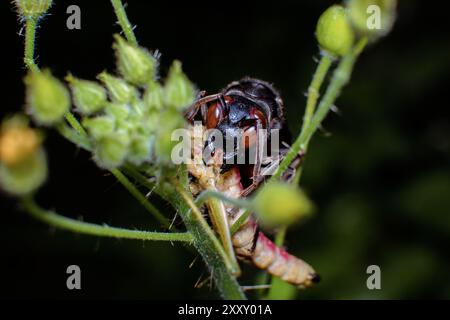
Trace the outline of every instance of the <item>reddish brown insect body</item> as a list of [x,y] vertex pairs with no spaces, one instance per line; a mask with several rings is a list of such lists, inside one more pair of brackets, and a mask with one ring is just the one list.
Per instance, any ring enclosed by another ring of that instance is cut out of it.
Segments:
[[[280,138],[285,147],[280,152],[282,156],[287,152],[290,137],[286,127],[283,104],[279,95],[272,86],[265,82],[249,78],[229,84],[221,93],[204,97],[204,91],[194,105],[187,111],[186,118],[192,121],[198,112],[201,112],[203,125],[208,129],[219,129],[225,140],[233,138],[234,148],[221,150],[219,154],[223,158],[219,167],[211,170],[201,166],[188,166],[191,175],[196,178],[200,185],[197,189],[205,188],[205,184],[211,184],[229,197],[234,198],[245,197],[254,191],[264,180],[263,171],[269,172],[277,165],[270,162],[272,154],[266,155],[266,159],[262,159],[258,150],[262,147],[259,143],[259,130],[268,129],[265,143],[270,143],[273,129],[280,130]],[[258,267],[266,270],[271,274],[293,284],[306,287],[310,286],[319,279],[312,267],[302,260],[288,253],[282,248],[278,247],[258,229],[257,223],[250,216],[232,237],[233,246],[238,257],[251,261]],[[252,164],[237,164],[227,165],[225,161],[236,157],[238,147],[246,149],[256,146],[257,161]],[[231,206],[225,205],[230,225],[243,214],[243,210],[239,210]],[[287,182],[293,177],[296,167],[301,163],[301,154],[292,163],[282,178]],[[202,148],[209,149],[214,154],[216,150],[216,145],[215,141],[207,139],[205,146],[196,146],[198,153]],[[243,133],[242,137],[237,135],[238,130]]]

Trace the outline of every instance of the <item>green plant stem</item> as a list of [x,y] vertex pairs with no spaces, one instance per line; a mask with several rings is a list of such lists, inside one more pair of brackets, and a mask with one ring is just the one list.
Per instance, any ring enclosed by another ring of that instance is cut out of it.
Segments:
[[228,203],[237,207],[244,208],[249,210],[253,210],[253,206],[250,201],[242,199],[240,199],[230,198],[223,194],[223,193],[212,190],[206,190],[202,192],[201,192],[199,196],[196,197],[195,204],[199,207],[201,207],[208,199],[215,198],[222,201],[226,203]]
[[[310,123],[316,109],[317,101],[320,95],[320,90],[324,80],[332,64],[334,58],[325,51],[323,51],[322,55],[317,67],[310,85],[308,89],[306,106],[302,124],[301,133],[308,127]],[[300,166],[296,171],[292,184],[298,185],[301,177],[303,166]],[[303,152],[306,153],[306,148]]]
[[208,213],[214,228],[220,239],[225,252],[232,267],[231,271],[233,275],[240,276],[240,269],[234,250],[231,237],[230,228],[228,220],[228,216],[223,202],[216,198],[212,197],[206,200],[206,205],[208,209]]
[[92,147],[90,143],[88,138],[84,136],[80,136],[73,128],[68,126],[66,122],[60,122],[62,123],[58,124],[56,128],[61,135],[68,140],[79,147],[87,151],[92,151]]
[[224,250],[219,241],[195,204],[191,194],[187,192],[177,179],[173,179],[170,186],[175,189],[166,191],[166,193],[171,203],[175,204],[185,224],[187,229],[191,232],[194,237],[193,244],[204,260],[210,271],[216,285],[223,298],[233,300],[246,298],[234,276],[230,271],[232,267]]
[[65,115],[65,118],[66,120],[70,125],[79,135],[83,137],[87,137],[87,133],[85,130],[76,118],[71,112],[67,112]]
[[251,214],[254,211],[252,210],[246,210],[233,224],[230,229],[231,236],[232,235],[233,235],[247,219]]
[[334,102],[339,95],[342,89],[349,80],[356,59],[367,43],[367,38],[362,38],[351,51],[350,53],[343,57],[333,74],[332,78],[329,84],[324,96],[320,102],[316,111],[309,124],[299,135],[289,151],[279,166],[275,174],[271,178],[268,182],[279,180],[283,174],[300,151],[306,150],[311,138],[318,128],[328,113]]
[[83,234],[87,234],[96,236],[126,239],[162,241],[175,241],[192,242],[194,237],[189,233],[172,233],[150,232],[112,227],[105,225],[99,225],[80,221],[63,216],[53,212],[43,209],[36,204],[31,197],[26,197],[22,199],[22,204],[25,210],[33,217],[47,224],[57,228]]
[[169,228],[170,226],[170,222],[156,207],[151,204],[148,200],[128,179],[120,170],[116,169],[111,169],[110,171],[116,178],[129,192],[132,196],[136,198],[140,204],[158,220],[164,227]]
[[226,203],[228,203],[237,207],[247,209],[233,224],[230,229],[230,234],[233,235],[239,228],[255,210],[253,205],[250,201],[243,199],[236,199],[227,197],[223,193],[211,190],[205,190],[196,198],[195,203],[200,208],[207,200],[211,198],[215,198],[220,200]]
[[306,107],[303,119],[303,122],[301,131],[304,131],[309,125],[314,114],[318,99],[320,95],[320,89],[333,61],[331,56],[324,51],[317,67],[310,85],[308,89]]
[[28,69],[34,72],[38,72],[39,69],[35,62],[34,58],[35,44],[35,39],[37,24],[37,18],[30,17],[26,19],[25,26],[25,38],[24,61],[25,64]]
[[[355,46],[350,53],[343,57],[333,74],[332,78],[323,98],[320,102],[316,112],[313,117],[311,117],[318,99],[321,85],[331,65],[332,59],[326,54],[323,55],[315,73],[308,91],[307,105],[301,132],[288,153],[281,163],[276,173],[272,177],[269,182],[279,179],[300,151],[306,152],[309,143],[313,135],[317,130],[333,105],[335,101],[341,92],[342,88],[348,83],[355,63],[357,58],[367,44],[367,38],[362,38]],[[271,288],[267,296],[270,299],[276,299],[278,296],[277,292],[282,292],[284,284],[278,279],[273,276]],[[279,246],[283,245],[286,232],[286,228],[282,228],[277,234],[275,243]],[[293,180],[298,184],[301,176],[301,167]]]
[[123,4],[121,0],[111,0],[112,5],[114,9],[116,15],[118,19],[119,24],[121,27],[128,41],[134,45],[138,45],[137,40],[134,34],[132,25],[129,21],[125,10]]

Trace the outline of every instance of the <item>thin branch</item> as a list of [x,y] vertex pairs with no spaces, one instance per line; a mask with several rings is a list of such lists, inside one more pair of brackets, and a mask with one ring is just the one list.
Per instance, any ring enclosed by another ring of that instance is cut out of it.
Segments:
[[301,132],[289,151],[279,166],[276,172],[269,181],[274,181],[279,179],[300,151],[306,149],[312,136],[317,130],[342,90],[349,80],[356,59],[367,43],[367,38],[362,38],[349,54],[343,57],[333,74],[332,78],[323,98],[319,104],[318,108],[309,125]]
[[37,24],[37,18],[30,17],[26,19],[25,28],[26,28],[25,37],[24,61],[24,63],[28,69],[34,72],[38,72],[39,69],[34,59],[35,44],[35,40]]
[[118,19],[119,24],[121,27],[128,41],[134,45],[138,45],[137,40],[134,34],[132,25],[129,21],[125,10],[123,4],[121,0],[111,0],[115,13]]
[[156,207],[151,204],[145,196],[138,190],[134,184],[130,182],[126,176],[118,169],[111,169],[110,171],[116,178],[129,192],[139,203],[159,221],[164,227],[169,228],[171,223]]
[[83,222],[60,215],[54,212],[43,209],[36,204],[31,197],[22,198],[22,204],[25,210],[33,217],[47,224],[57,228],[83,234],[87,234],[102,237],[106,237],[126,239],[148,240],[161,241],[175,241],[192,242],[194,237],[189,233],[173,233],[151,232],[119,228],[103,225],[99,225],[92,223]]
[[230,230],[231,235],[233,235],[247,219],[252,213],[254,211],[250,210],[246,210],[233,224],[230,229]]

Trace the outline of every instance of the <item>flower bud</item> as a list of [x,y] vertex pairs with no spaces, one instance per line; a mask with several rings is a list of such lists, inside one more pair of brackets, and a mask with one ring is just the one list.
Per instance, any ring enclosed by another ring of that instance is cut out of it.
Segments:
[[60,81],[51,75],[51,73],[47,70],[40,72],[29,72],[25,78],[27,103],[27,110],[38,123],[45,125],[52,125],[62,120],[66,112],[68,112],[70,107],[70,96],[68,91]]
[[123,132],[116,132],[110,135],[105,136],[96,141],[96,145],[94,155],[94,160],[96,161],[97,165],[103,168],[110,169],[118,167],[123,164],[126,158],[128,152],[128,148],[130,140],[127,133]]
[[125,121],[129,116],[130,112],[130,108],[128,104],[113,103],[109,103],[106,108],[105,112],[117,121]]
[[129,103],[134,100],[135,100],[137,96],[137,92],[135,88],[122,79],[111,75],[105,72],[100,73],[97,78],[104,83],[108,90],[110,98],[113,102],[122,103]]
[[113,45],[116,54],[118,71],[123,78],[130,83],[138,86],[142,86],[155,79],[157,66],[158,63],[156,58],[149,53],[146,49],[132,45],[118,35],[113,36],[116,41]]
[[161,85],[157,82],[151,82],[146,89],[143,97],[145,106],[148,110],[161,110],[164,104],[164,91]]
[[28,127],[28,122],[26,118],[22,116],[15,116],[3,122],[0,133],[0,161],[8,166],[13,166],[33,155],[40,146],[41,142],[41,138],[36,131]]
[[152,148],[154,140],[152,137],[148,137],[144,135],[137,135],[131,139],[128,156],[128,160],[135,165],[139,165],[146,161],[150,160]]
[[292,224],[301,218],[312,213],[313,206],[312,204],[305,194],[296,186],[279,182],[267,184],[258,192],[254,200],[255,210],[263,225],[270,227],[274,227]]
[[175,60],[170,68],[168,76],[165,83],[164,92],[166,106],[170,108],[174,108],[178,110],[183,110],[187,107],[192,104],[195,98],[196,91],[193,85],[187,77],[182,70],[180,61]]
[[36,130],[29,128],[26,119],[17,115],[3,123],[0,132],[0,187],[7,192],[16,195],[22,195],[30,193],[39,187],[45,180],[47,176],[47,165],[45,153],[41,146],[41,138]]
[[16,7],[19,14],[27,18],[37,18],[45,14],[48,10],[52,4],[52,0],[14,0],[14,3]]
[[93,118],[84,118],[82,121],[83,126],[87,129],[90,136],[97,140],[103,137],[111,135],[113,133],[115,126],[115,118],[108,116],[98,116]]
[[339,5],[333,5],[323,12],[318,21],[316,32],[317,39],[322,49],[335,56],[342,56],[349,52],[354,42],[354,34],[347,16],[346,9]]
[[184,119],[182,117],[179,112],[169,109],[160,115],[159,122],[161,125],[157,128],[155,142],[155,155],[160,163],[168,165],[172,163],[171,158],[173,148],[179,141],[172,141],[172,134],[174,130],[183,127],[184,123]]
[[106,90],[100,85],[94,81],[90,81],[78,79],[69,74],[66,78],[70,85],[72,92],[73,100],[78,112],[85,115],[89,115],[99,111],[106,105],[107,101]]
[[0,185],[3,190],[14,195],[22,195],[31,193],[38,188],[45,182],[47,175],[47,164],[45,152],[41,148],[30,157],[18,165],[14,166],[8,166],[0,162]]
[[348,12],[351,23],[358,33],[369,36],[372,40],[385,35],[391,30],[395,20],[397,0],[348,0],[347,3]]

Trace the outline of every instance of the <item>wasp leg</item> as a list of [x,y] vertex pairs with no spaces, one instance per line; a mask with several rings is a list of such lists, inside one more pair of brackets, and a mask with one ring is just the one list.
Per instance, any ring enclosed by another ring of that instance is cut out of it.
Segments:
[[305,153],[302,149],[296,156],[287,169],[283,174],[281,178],[281,180],[287,182],[291,182],[294,178],[296,175],[298,168],[302,165],[304,157],[306,153]]
[[205,97],[206,91],[201,91],[197,96],[197,98],[195,102],[185,111],[184,116],[188,121],[192,122],[194,118],[198,113],[201,107],[202,109],[202,116],[204,119],[205,113],[204,115],[205,110],[204,110],[207,103],[218,99],[219,95],[219,94],[210,95]]
[[241,194],[241,197],[245,197],[247,196],[256,189],[263,179],[261,172],[261,167],[263,156],[264,149],[263,146],[266,140],[266,132],[261,130],[262,126],[260,122],[261,121],[257,121],[256,130],[256,134],[257,138],[256,143],[256,159],[255,164],[253,167],[252,180],[252,184],[244,189]]

